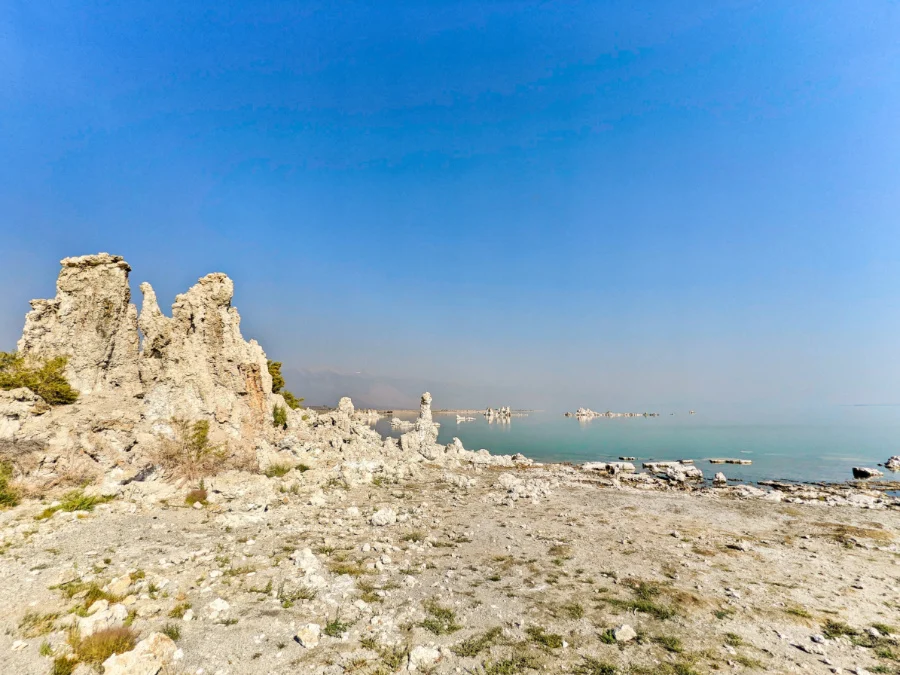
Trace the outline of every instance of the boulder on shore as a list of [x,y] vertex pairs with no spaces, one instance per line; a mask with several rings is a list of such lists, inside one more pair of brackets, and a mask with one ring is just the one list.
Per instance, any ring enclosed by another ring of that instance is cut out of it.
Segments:
[[852,469],[853,477],[857,479],[864,479],[883,476],[883,472],[877,469],[866,467],[853,467]]

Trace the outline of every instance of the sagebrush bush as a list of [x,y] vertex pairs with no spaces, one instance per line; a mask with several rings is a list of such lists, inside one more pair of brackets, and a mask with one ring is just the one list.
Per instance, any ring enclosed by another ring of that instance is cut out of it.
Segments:
[[61,356],[49,359],[42,362],[27,361],[17,353],[0,352],[0,389],[9,390],[24,387],[29,389],[41,397],[48,405],[60,405],[73,403],[78,397],[78,392],[70,386],[64,374],[67,357]]
[[270,360],[267,363],[269,372],[272,378],[272,393],[281,395],[284,399],[286,404],[292,409],[296,409],[300,408],[304,398],[298,398],[292,393],[284,389],[286,383],[281,372],[282,363]]
[[174,417],[170,422],[173,432],[173,437],[161,436],[157,452],[157,461],[166,469],[190,479],[195,479],[214,474],[223,468],[223,463],[228,453],[223,446],[212,443],[209,438],[209,421],[201,420],[192,422],[184,418]]
[[210,424],[207,420],[192,421],[176,417],[169,421],[173,432],[171,436],[161,435],[154,453],[154,460],[159,466],[177,476],[193,480],[197,480],[228,470],[256,472],[260,469],[254,447],[244,444],[233,445],[213,443],[209,438]]

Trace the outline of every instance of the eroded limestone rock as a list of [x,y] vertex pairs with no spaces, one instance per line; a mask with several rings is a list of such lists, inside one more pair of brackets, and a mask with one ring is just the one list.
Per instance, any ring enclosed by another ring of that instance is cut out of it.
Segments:
[[185,293],[177,296],[172,308],[172,318],[165,317],[160,310],[152,287],[147,283],[140,285],[145,301],[138,321],[144,336],[144,347],[140,363],[140,372],[145,391],[144,412],[149,420],[162,423],[176,415],[189,418],[212,418],[235,436],[251,437],[271,420],[272,384],[263,350],[255,341],[246,342],[240,334],[240,316],[232,305],[233,283],[225,274],[215,273],[206,276]]
[[17,345],[18,351],[27,358],[44,359],[62,356],[68,357],[66,376],[72,386],[82,394],[114,390],[127,397],[139,393],[137,310],[131,302],[128,276],[131,268],[121,257],[101,253],[95,255],[67,258],[61,261],[62,269],[58,277],[56,298],[46,300],[32,300],[22,336]]
[[444,448],[437,443],[439,424],[433,422],[431,407],[432,397],[429,392],[425,392],[421,398],[419,416],[416,421],[413,430],[402,435],[400,439],[401,448],[406,452],[417,452],[427,459],[433,460],[438,458],[444,452]]

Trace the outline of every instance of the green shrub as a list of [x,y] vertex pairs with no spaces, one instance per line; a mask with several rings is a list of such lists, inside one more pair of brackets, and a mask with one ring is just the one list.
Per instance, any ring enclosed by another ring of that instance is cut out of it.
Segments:
[[77,511],[93,511],[95,506],[113,500],[114,496],[101,496],[85,495],[82,490],[73,490],[65,494],[61,499],[59,505],[48,507],[35,518],[39,520],[50,518],[55,512],[60,511],[72,512]]
[[463,627],[456,623],[456,616],[454,610],[442,606],[433,600],[427,600],[423,605],[427,615],[421,626],[433,633],[439,635],[453,633],[459,630]]
[[22,356],[16,353],[0,352],[0,389],[9,390],[23,387],[28,388],[50,405],[60,405],[73,403],[78,397],[78,393],[66,380],[64,372],[68,357],[61,356],[49,359],[40,363],[25,360]]
[[207,503],[208,495],[207,489],[201,488],[192,489],[187,494],[185,498],[185,504],[192,507],[196,502],[204,505]]
[[4,461],[0,463],[0,508],[8,508],[16,506],[19,502],[20,496],[18,490],[10,484],[13,473],[13,468],[11,462]]
[[264,476],[271,478],[282,477],[291,471],[293,467],[288,464],[271,464],[264,472]]
[[270,360],[267,363],[269,373],[272,378],[272,393],[277,394],[281,394],[284,399],[286,404],[292,409],[296,409],[300,408],[304,398],[298,398],[290,392],[284,389],[286,383],[281,372],[282,363]]
[[162,633],[174,641],[178,641],[181,635],[180,631],[180,627],[176,624],[172,623],[166,623],[161,630]]
[[328,636],[338,638],[352,626],[352,624],[341,621],[339,617],[336,618],[328,622],[323,630],[323,633]]
[[185,476],[190,479],[196,479],[206,475],[212,475],[222,468],[226,455],[226,448],[212,443],[209,438],[209,420],[190,421],[183,418],[173,417],[170,423],[174,433],[172,438],[161,436],[156,459],[165,469],[172,470]]
[[50,675],[71,675],[74,671],[78,663],[75,659],[70,659],[66,656],[60,656],[54,659],[50,672]]
[[285,407],[276,404],[273,409],[273,426],[277,428],[287,429],[287,415]]

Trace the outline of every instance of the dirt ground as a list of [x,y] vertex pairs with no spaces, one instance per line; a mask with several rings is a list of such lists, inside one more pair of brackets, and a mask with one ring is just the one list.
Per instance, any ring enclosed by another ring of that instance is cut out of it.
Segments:
[[[541,673],[608,675],[615,673],[900,673],[900,565],[897,511],[734,498],[714,491],[663,492],[601,486],[551,466],[526,470],[486,468],[455,481],[442,469],[428,468],[413,482],[348,485],[293,471],[282,477],[228,476],[208,481],[209,503],[195,508],[184,503],[190,485],[152,488],[134,483],[114,499],[86,510],[59,511],[47,519],[35,519],[49,504],[30,501],[0,514],[0,672],[19,675],[45,675],[71,648],[68,642],[93,584],[113,604],[124,604],[131,627],[142,635],[161,630],[174,637],[183,654],[167,672],[208,674],[433,672],[498,674]],[[549,494],[512,500],[499,482],[505,472],[549,482]],[[321,633],[317,640],[295,636],[315,623]],[[376,511],[397,522],[372,525]]]

